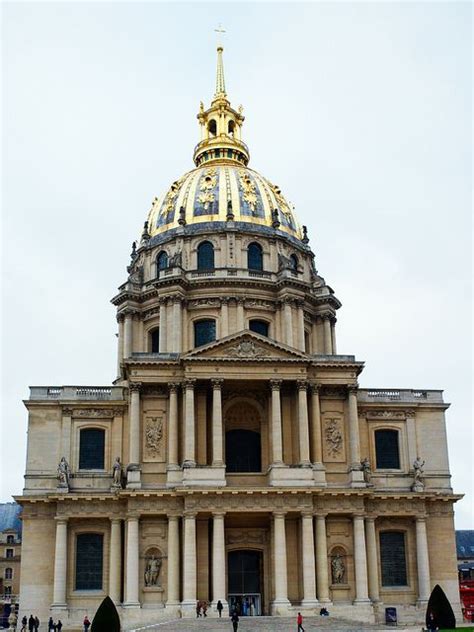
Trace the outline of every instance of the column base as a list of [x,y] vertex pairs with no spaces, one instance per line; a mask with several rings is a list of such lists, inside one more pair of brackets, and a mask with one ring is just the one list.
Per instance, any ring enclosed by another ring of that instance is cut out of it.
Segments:
[[68,608],[67,603],[53,603],[52,605],[51,603],[50,610],[52,611],[63,612],[68,610]]
[[270,606],[271,610],[271,616],[290,616],[290,612],[291,604],[288,599],[277,599],[272,602]]
[[363,598],[361,599],[356,599],[353,601],[353,605],[371,605],[371,600],[368,598]]
[[183,477],[183,472],[181,468],[177,465],[169,465],[167,468],[167,474],[166,487],[173,487],[182,485]]
[[181,614],[182,618],[196,618],[196,609],[197,599],[190,601],[181,601]]
[[313,463],[313,478],[315,486],[325,487],[327,486],[326,475],[326,470],[325,466],[321,463]]
[[129,489],[141,489],[141,472],[137,464],[130,464],[127,469],[127,482],[126,487]]
[[314,485],[314,478],[312,466],[302,466],[290,467],[284,464],[273,464],[269,466],[268,475],[268,484],[271,486],[296,487],[304,486],[305,487],[310,487]]
[[126,602],[122,604],[122,607],[126,609],[140,609],[141,607],[141,606],[140,602]]
[[419,609],[426,609],[429,600],[428,598],[426,599],[418,599],[416,602],[416,607]]
[[182,476],[182,486],[200,486],[221,487],[226,486],[225,470],[225,466],[206,466],[183,469]]
[[349,474],[349,478],[351,487],[360,488],[365,488],[366,484],[362,470],[353,468],[351,467]]
[[317,599],[303,599],[301,602],[301,608],[304,609],[311,609],[318,608],[320,605]]

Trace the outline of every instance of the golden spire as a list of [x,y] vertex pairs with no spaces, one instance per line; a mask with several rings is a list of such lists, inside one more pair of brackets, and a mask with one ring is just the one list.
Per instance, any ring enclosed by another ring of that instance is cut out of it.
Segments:
[[215,97],[222,96],[226,96],[223,60],[223,48],[220,44],[217,49],[217,65],[216,84],[216,88]]

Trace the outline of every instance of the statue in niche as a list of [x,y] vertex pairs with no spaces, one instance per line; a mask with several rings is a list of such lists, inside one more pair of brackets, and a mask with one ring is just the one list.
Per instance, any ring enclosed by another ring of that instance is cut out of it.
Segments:
[[65,457],[63,456],[60,461],[57,468],[57,478],[59,482],[59,487],[69,489],[69,483],[71,476],[71,472],[70,467]]
[[122,485],[122,465],[120,459],[120,457],[116,457],[116,459],[113,466],[113,487],[121,487]]
[[157,586],[162,563],[161,559],[156,557],[153,553],[146,561],[145,571],[144,575],[145,585],[147,587]]
[[364,480],[367,485],[371,485],[371,475],[372,473],[370,461],[368,457],[366,457],[361,461],[361,465],[363,473]]
[[424,483],[424,472],[423,468],[425,464],[425,460],[424,462],[418,455],[413,463],[414,475],[414,481],[412,487],[412,491],[423,491],[425,486]]
[[345,570],[345,566],[343,558],[338,552],[337,554],[333,556],[331,563],[332,581],[333,584],[340,584],[344,583]]

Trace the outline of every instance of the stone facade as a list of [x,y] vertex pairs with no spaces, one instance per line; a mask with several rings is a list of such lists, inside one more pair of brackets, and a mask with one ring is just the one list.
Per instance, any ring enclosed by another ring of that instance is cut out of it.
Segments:
[[[364,363],[336,351],[336,312],[342,304],[317,271],[305,228],[299,229],[279,189],[247,168],[248,151],[240,139],[241,113],[233,110],[219,84],[211,107],[198,115],[203,132],[195,154],[197,169],[174,183],[164,197],[155,200],[138,247],[134,244],[128,278],[114,298],[119,328],[117,378],[111,387],[33,387],[25,404],[29,412],[28,447],[24,492],[22,496],[24,533],[20,616],[35,610],[44,621],[51,613],[71,625],[92,614],[107,593],[112,597],[125,624],[154,622],[166,613],[195,616],[196,600],[217,603],[252,603],[250,614],[286,615],[296,609],[315,614],[323,604],[337,614],[361,621],[382,620],[385,606],[396,606],[401,621],[422,621],[432,587],[439,583],[459,611],[452,504],[459,498],[451,489],[442,391],[360,389],[357,381]],[[101,558],[87,558],[95,569],[95,588],[79,577],[81,561],[80,535],[99,535]],[[393,582],[383,534],[397,534],[405,577]],[[90,430],[101,444],[89,444],[100,466],[91,467],[84,440]],[[256,561],[251,580],[238,570],[244,553]],[[384,436],[392,439],[395,465],[383,464]],[[205,322],[208,341],[197,345],[199,324]],[[213,259],[203,265],[200,250],[204,242]],[[213,117],[220,117],[221,135],[214,133]]]

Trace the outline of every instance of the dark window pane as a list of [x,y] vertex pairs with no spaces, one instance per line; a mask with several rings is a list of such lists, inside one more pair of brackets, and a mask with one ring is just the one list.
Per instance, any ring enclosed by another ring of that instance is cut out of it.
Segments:
[[261,553],[258,551],[233,551],[228,553],[228,592],[240,594],[251,593],[261,593],[260,582]]
[[376,469],[400,469],[400,465],[398,439],[398,431],[394,430],[376,430],[375,435],[376,461]]
[[154,354],[159,352],[159,328],[151,332],[151,350]]
[[292,269],[295,271],[297,271],[298,267],[298,259],[296,255],[292,254],[290,257],[290,258],[292,265]]
[[216,325],[215,320],[204,320],[195,322],[194,326],[195,342],[194,340],[195,347],[201,346],[213,341],[216,340]]
[[161,251],[158,255],[157,260],[157,271],[164,269],[168,267],[168,256],[166,252],[165,251]]
[[100,429],[85,429],[80,431],[80,444],[79,469],[104,469],[104,457],[105,435],[105,431]]
[[226,432],[226,468],[227,472],[261,472],[261,441],[259,432],[238,429]]
[[201,243],[198,247],[197,256],[198,256],[198,260],[197,264],[198,270],[214,270],[214,248],[211,243],[206,241]]
[[103,553],[103,534],[87,534],[78,534],[76,544],[76,590],[102,590]]
[[268,337],[268,327],[269,327],[267,322],[259,320],[251,320],[249,324],[249,328],[250,330],[262,335]]
[[380,554],[381,560],[382,582],[382,586],[407,586],[407,580],[405,546],[405,540],[404,533],[398,532],[382,532],[380,535]]
[[262,249],[260,245],[256,243],[251,243],[248,247],[248,268],[252,270],[263,270],[263,256]]

